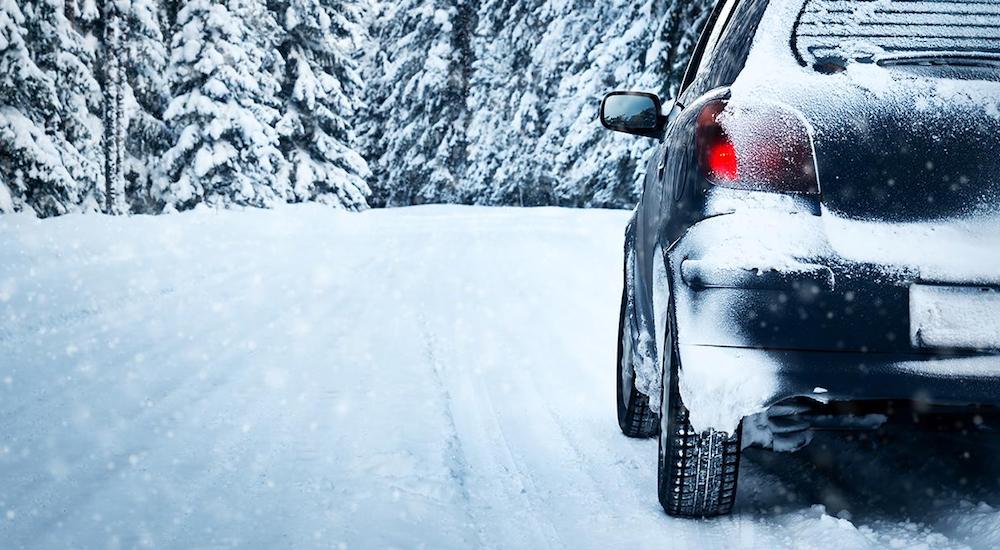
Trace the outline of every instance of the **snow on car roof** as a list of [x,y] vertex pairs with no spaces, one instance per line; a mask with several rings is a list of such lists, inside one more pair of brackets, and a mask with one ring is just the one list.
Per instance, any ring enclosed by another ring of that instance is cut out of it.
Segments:
[[795,22],[791,44],[800,65],[811,65],[829,56],[863,59],[881,56],[925,52],[968,55],[973,53],[1000,54],[1000,4],[992,0],[945,0],[925,1],[903,0],[806,0]]

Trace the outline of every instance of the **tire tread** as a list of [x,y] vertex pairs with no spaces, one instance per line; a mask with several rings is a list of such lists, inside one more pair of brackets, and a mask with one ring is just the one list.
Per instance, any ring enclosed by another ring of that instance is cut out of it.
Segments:
[[[689,413],[681,400],[677,379],[680,365],[675,341],[671,338],[670,362],[664,361],[661,407],[664,416],[661,426],[658,485],[659,501],[668,515],[682,517],[709,517],[730,514],[735,501],[741,450],[741,424],[733,434],[711,429],[699,433],[694,430],[689,420]],[[671,304],[670,327],[676,323]]]
[[672,516],[689,517],[706,517],[730,514],[735,501],[740,455],[740,437],[715,430],[707,430],[699,434],[693,430],[678,399],[673,399],[680,409],[672,407],[674,433],[665,439],[669,446],[667,453],[672,459],[661,474],[666,474],[666,484],[661,483],[660,500],[666,512]]

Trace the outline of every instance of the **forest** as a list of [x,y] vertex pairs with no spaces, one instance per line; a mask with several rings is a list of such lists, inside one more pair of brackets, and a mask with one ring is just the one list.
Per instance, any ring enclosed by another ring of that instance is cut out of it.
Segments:
[[284,203],[315,202],[349,210],[432,203],[623,208],[633,205],[649,141],[605,133],[596,120],[602,94],[625,87],[671,96],[708,10],[708,0],[398,0],[0,0],[0,213],[26,212],[43,217],[79,212],[159,214],[205,207],[269,207]]

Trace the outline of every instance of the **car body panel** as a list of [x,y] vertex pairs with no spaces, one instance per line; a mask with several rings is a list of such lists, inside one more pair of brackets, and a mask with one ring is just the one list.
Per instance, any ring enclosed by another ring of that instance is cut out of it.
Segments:
[[[863,72],[896,70],[867,65],[834,76],[798,66],[793,81],[744,74],[743,48],[758,28],[779,37],[790,33],[791,0],[773,0],[773,9],[763,0],[744,0],[736,9],[731,33],[722,32],[715,60],[710,54],[679,98],[680,112],[667,126],[662,144],[648,162],[644,191],[630,224],[626,261],[634,261],[628,283],[633,340],[645,365],[636,372],[656,372],[664,350],[655,347],[658,316],[654,274],[657,261],[669,272],[669,291],[676,304],[677,337],[682,359],[681,390],[696,427],[727,429],[733,418],[698,418],[698,403],[730,398],[733,409],[747,415],[786,398],[808,394],[816,387],[830,385],[825,399],[940,399],[949,403],[999,401],[1000,356],[995,349],[923,349],[911,339],[910,288],[915,283],[1000,288],[1000,122],[980,99],[997,82],[975,81],[978,95],[933,109],[919,108],[941,80],[924,81],[893,71],[887,85],[881,76],[869,87],[856,85]],[[812,134],[821,195],[793,196],[755,191],[728,190],[709,185],[698,169],[694,138],[697,115],[706,103],[720,99],[748,109],[764,101],[801,114]],[[659,391],[660,379],[636,385],[650,396]],[[709,380],[722,380],[730,386],[713,393]],[[781,55],[795,65],[794,53],[785,43]],[[730,377],[718,371],[736,365]],[[837,385],[838,368],[845,379]]]

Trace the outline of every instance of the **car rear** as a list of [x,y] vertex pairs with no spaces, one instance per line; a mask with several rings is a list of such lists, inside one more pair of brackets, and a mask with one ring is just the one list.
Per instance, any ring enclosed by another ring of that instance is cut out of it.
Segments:
[[681,358],[681,391],[695,427],[727,429],[740,418],[792,397],[807,396],[818,401],[908,400],[951,405],[1000,403],[1000,154],[1000,4],[964,1],[932,2],[771,1],[743,71],[722,98],[700,106],[695,162],[705,190],[702,217],[668,252]]

